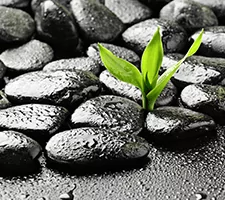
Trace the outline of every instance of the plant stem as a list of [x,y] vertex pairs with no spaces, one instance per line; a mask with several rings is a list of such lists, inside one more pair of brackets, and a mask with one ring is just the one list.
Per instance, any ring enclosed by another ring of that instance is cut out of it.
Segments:
[[148,104],[146,95],[143,91],[142,93],[142,106],[145,110],[146,109],[148,108],[147,104],[147,102]]

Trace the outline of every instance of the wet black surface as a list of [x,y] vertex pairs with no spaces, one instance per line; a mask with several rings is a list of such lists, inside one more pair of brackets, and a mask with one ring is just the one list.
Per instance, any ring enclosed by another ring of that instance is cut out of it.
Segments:
[[41,171],[37,174],[21,178],[0,178],[0,199],[5,200],[14,200],[15,197],[27,200],[35,199],[50,200],[54,200],[59,199],[60,195],[70,191],[76,186],[73,192],[74,199],[85,200],[103,200],[107,199],[130,200],[140,200],[154,199],[158,200],[172,199],[176,200],[185,199],[198,200],[201,196],[208,200],[223,200],[225,197],[225,189],[224,191],[225,179],[224,171],[225,163],[225,148],[224,127],[218,127],[217,135],[207,140],[207,144],[203,138],[197,148],[176,152],[171,151],[154,147],[149,154],[150,161],[143,168],[111,173],[109,172],[98,175],[98,174],[83,176],[72,176],[54,171],[44,167],[45,163],[43,159]]

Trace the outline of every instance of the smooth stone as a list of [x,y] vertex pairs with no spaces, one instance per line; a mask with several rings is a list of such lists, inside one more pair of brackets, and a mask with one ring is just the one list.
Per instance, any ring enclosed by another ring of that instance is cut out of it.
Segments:
[[[104,85],[113,93],[111,94],[117,95],[128,98],[138,103],[138,104],[142,104],[142,95],[140,90],[136,87],[128,83],[121,81],[117,79],[113,76],[106,70],[100,73],[99,80],[104,83]],[[170,80],[167,85],[162,92],[156,101],[155,106],[156,107],[162,106],[166,106],[174,104],[177,98],[177,90],[173,83]]]
[[[179,88],[183,89],[185,87],[190,84],[194,84],[201,83],[215,85],[217,84],[224,78],[225,74],[225,59],[221,58],[217,58],[200,56],[192,56],[185,61],[174,75],[172,79],[173,83]],[[176,64],[179,60],[183,58],[184,55],[175,53],[171,54],[164,55],[163,62],[161,67],[161,71],[164,71],[169,68]]]
[[70,113],[63,107],[44,104],[22,104],[24,105],[15,106],[0,110],[0,130],[13,130],[21,132],[28,136],[33,138],[38,141],[42,141],[54,134],[64,123],[66,118]]
[[46,64],[52,60],[54,55],[52,48],[46,43],[36,40],[32,40],[27,43],[15,48],[8,49],[1,53],[0,55],[0,59],[5,65],[9,71],[17,73],[23,73],[31,71],[39,70],[43,68],[45,64]]
[[[199,49],[198,50],[198,54],[203,56],[214,57],[218,57],[225,58],[225,26],[215,26],[211,27],[208,27],[204,28],[204,33],[202,37],[202,42]],[[200,32],[198,31],[192,35],[190,39],[193,40],[195,40],[199,34]]]
[[[123,166],[128,163],[130,164],[136,161],[147,157],[150,148],[147,142],[142,138],[138,136],[132,135],[128,133],[124,133],[108,129],[108,130],[98,128],[79,128],[61,132],[53,136],[48,142],[46,146],[47,157],[52,161],[57,164],[69,165],[70,167],[79,168],[83,170],[85,166],[89,171],[93,170],[92,166],[98,166],[98,170],[105,170],[105,166],[108,165],[112,167],[119,165]],[[79,171],[75,171],[75,172],[79,173]]]
[[0,109],[2,109],[7,108],[11,106],[11,104],[7,98],[4,92],[0,90]]
[[180,26],[176,23],[168,20],[159,19],[153,18],[155,19],[148,19],[144,21],[138,23],[126,29],[122,35],[123,41],[125,42],[126,46],[133,50],[139,54],[142,54],[149,41],[151,40],[158,26],[159,28],[160,26],[160,31],[161,33],[164,51],[164,53],[168,53],[177,52],[181,51],[185,46],[187,41],[187,34],[185,30]]
[[81,33],[81,35],[85,41],[98,42],[96,41],[109,42],[115,40],[121,34],[124,29],[124,25],[118,17],[106,7],[100,3],[96,0],[72,0],[71,3],[71,7],[72,11],[77,23],[78,23]]
[[210,117],[204,114],[190,110],[185,108],[177,107],[162,107],[156,109],[152,111],[147,114],[146,123],[147,132],[148,136],[154,138],[155,140],[168,142],[166,141],[182,140],[199,137],[199,136],[209,134],[207,133],[213,132],[216,126],[214,120]]
[[32,139],[19,132],[18,132],[10,130],[8,131],[4,131],[0,132],[0,162],[1,168],[0,175],[12,175],[27,174],[36,171],[38,168],[37,158],[41,152],[42,150],[41,146],[35,141]]
[[112,95],[105,95],[103,96],[99,96],[91,99],[81,104],[74,112],[71,117],[71,126],[76,128],[79,127],[99,127],[105,129],[111,129],[115,131],[131,133],[136,135],[141,132],[144,122],[144,111],[142,107],[138,104],[126,98],[121,97]]
[[30,2],[30,0],[0,0],[0,6],[3,6],[17,8],[23,8],[28,7],[28,6]]
[[98,62],[97,62],[93,59],[89,57],[75,57],[77,58],[62,59],[54,61],[51,62],[46,65],[45,66],[43,69],[45,71],[49,71],[66,70],[80,70],[89,71],[96,75],[98,75],[100,72],[100,66]]
[[137,0],[122,0],[124,1],[116,0],[104,0],[104,5],[117,15],[117,16],[123,23],[128,25],[137,23],[146,19],[150,18],[152,15],[152,11],[148,7],[141,3]]
[[7,43],[24,42],[30,39],[33,34],[35,30],[35,23],[31,16],[27,13],[19,9],[4,7],[5,6],[0,6],[0,43]]
[[218,123],[225,124],[225,119],[224,121],[225,115],[225,103],[224,105],[225,99],[225,87],[217,85],[213,86],[204,84],[194,84],[186,87],[182,90],[181,95],[181,101],[184,106],[190,109],[198,111],[206,114],[214,118]]
[[[118,57],[119,57],[126,60],[127,61],[137,66],[141,65],[140,64],[140,57],[133,51],[124,47],[118,46],[113,44],[105,43],[101,43],[104,47],[108,49],[114,54]],[[87,50],[87,55],[95,60],[102,66],[104,66],[101,60],[99,51],[97,43],[94,43],[90,45]]]
[[225,15],[225,1],[223,0],[212,0],[214,1],[210,0],[191,0],[193,1],[201,4],[210,8],[215,14],[220,21],[222,23],[223,23]]
[[90,72],[79,70],[74,71],[64,70],[54,71],[56,72],[48,71],[44,71],[30,72],[19,76],[11,80],[5,87],[5,92],[9,100],[15,103],[43,103],[57,105],[61,105],[71,109],[79,105],[84,100],[97,95],[100,93],[102,84],[96,76]]
[[65,49],[69,47],[71,47],[75,48],[78,44],[78,34],[76,25],[72,13],[69,12],[66,8],[54,1],[50,0],[45,0],[47,1],[42,2],[37,10],[36,9],[35,16],[35,20],[36,24],[37,32],[40,37],[41,38],[52,46],[58,48]]
[[213,11],[209,8],[197,3],[187,0],[174,0],[163,7],[160,12],[160,18],[163,19],[169,19],[177,23],[188,31],[190,32],[195,31],[201,28],[210,26],[214,26],[218,25],[218,21],[216,16]]

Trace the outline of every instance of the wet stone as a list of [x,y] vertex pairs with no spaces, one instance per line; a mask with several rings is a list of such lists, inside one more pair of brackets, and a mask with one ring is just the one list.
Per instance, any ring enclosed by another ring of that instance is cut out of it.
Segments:
[[31,41],[16,48],[9,49],[5,50],[1,55],[0,53],[0,59],[5,65],[9,71],[17,73],[21,73],[38,70],[43,68],[45,64],[46,64],[52,60],[54,55],[53,56],[53,51],[51,47],[47,44],[37,40],[31,40]]
[[214,1],[208,0],[191,0],[193,1],[201,4],[210,8],[215,14],[220,21],[220,22],[224,24],[224,21],[223,23],[225,16],[225,1],[223,0],[212,0]]
[[35,14],[35,18],[37,30],[38,33],[41,38],[48,43],[52,45],[51,46],[65,49],[69,47],[73,47],[74,48],[77,46],[78,42],[78,34],[74,19],[72,15],[66,8],[52,0],[47,0],[43,2],[42,2],[39,7],[36,11]]
[[118,16],[118,17],[124,24],[128,24],[128,25],[136,23],[144,20],[151,17],[152,13],[152,11],[148,7],[141,3],[137,0],[122,0],[124,1],[116,0],[104,0],[104,5],[108,8],[114,13]]
[[162,107],[154,110],[148,113],[146,120],[146,126],[148,133],[148,135],[156,140],[161,141],[170,141],[183,139],[194,138],[198,137],[202,135],[206,135],[214,130],[216,125],[213,119],[207,115],[197,112],[185,108],[177,107]]
[[74,112],[71,117],[71,126],[76,128],[79,127],[100,127],[106,129],[111,129],[115,131],[124,132],[135,134],[137,134],[142,131],[144,120],[144,111],[140,105],[128,99],[122,97],[110,95],[106,95],[104,96],[100,96],[89,100],[81,104]]
[[[224,78],[225,74],[225,59],[221,58],[217,58],[200,56],[192,56],[185,61],[174,75],[172,79],[173,83],[178,87],[183,89],[186,86],[190,84],[202,83],[207,84],[215,85],[217,84]],[[175,64],[181,59],[185,56],[177,53],[172,53],[174,54],[168,54],[164,56],[162,65],[161,70],[164,71]]]
[[200,4],[187,0],[174,0],[163,7],[160,12],[160,18],[165,19],[169,19],[172,21],[176,22],[183,27],[188,31],[191,32],[201,28],[210,26],[214,26],[218,25],[218,21],[217,18],[214,13],[211,9]]
[[124,32],[122,35],[123,41],[125,42],[126,46],[132,49],[139,54],[143,54],[142,53],[150,40],[151,40],[158,26],[159,28],[160,26],[160,31],[161,31],[164,53],[167,53],[178,52],[182,50],[186,44],[187,40],[187,34],[185,30],[180,26],[176,23],[168,20],[158,19],[154,18],[156,19],[149,19],[138,23],[130,27],[126,30]]
[[46,65],[45,66],[43,69],[45,71],[49,71],[66,70],[80,70],[89,71],[96,75],[98,75],[100,71],[100,66],[98,62],[93,59],[89,57],[75,57],[77,58],[62,59],[51,62]]
[[[225,26],[216,26],[212,27],[207,27],[204,29],[204,33],[202,38],[202,42],[199,49],[198,50],[198,54],[201,55],[211,57],[218,57],[225,58]],[[191,36],[191,39],[194,40],[196,39],[199,33],[199,31],[198,31]]]
[[[67,165],[73,168],[77,168],[84,169],[83,167],[87,167],[89,171],[93,169],[89,167],[98,166],[100,170],[105,170],[105,166],[108,165],[112,167],[119,165],[123,166],[127,163],[131,164],[131,163],[141,159],[146,158],[149,152],[149,146],[147,142],[142,138],[126,133],[110,130],[106,130],[98,128],[78,128],[67,131],[62,132],[55,135],[50,139],[46,146],[47,155],[49,159],[53,162],[57,164]],[[75,171],[75,173],[79,173],[79,171]]]
[[81,35],[85,41],[92,41],[92,42],[96,41],[109,42],[114,40],[121,34],[124,29],[124,25],[118,17],[106,7],[100,3],[96,0],[72,0],[71,3],[71,8],[75,18],[80,28],[82,33]]
[[17,174],[17,175],[21,174],[30,173],[36,171],[38,168],[37,158],[40,153],[42,150],[41,146],[35,141],[32,139],[19,132],[18,132],[10,130],[8,131],[4,131],[0,132],[0,160],[1,170],[0,175],[13,175]]
[[11,106],[11,104],[8,100],[4,92],[0,90],[0,109],[3,109]]
[[214,86],[202,84],[194,84],[186,87],[182,90],[181,95],[181,100],[183,105],[188,108],[194,110],[207,114],[215,119],[218,123],[225,124],[225,119],[224,121],[225,113],[225,87],[217,85]]
[[[114,54],[118,57],[119,57],[126,60],[131,63],[137,66],[139,66],[140,62],[140,57],[133,51],[124,47],[118,46],[113,44],[105,43],[101,43],[102,45],[108,49]],[[87,55],[97,61],[102,67],[103,65],[103,64],[101,60],[99,51],[97,43],[94,43],[89,46],[87,51]]]
[[16,8],[23,8],[28,7],[28,6],[30,2],[30,0],[0,0],[0,6],[4,6]]
[[21,132],[39,141],[45,140],[47,138],[51,135],[55,133],[63,124],[65,120],[69,113],[64,107],[50,105],[42,104],[25,104],[23,105],[15,106],[0,110],[0,130],[13,130]]
[[[113,76],[106,70],[104,70],[100,75],[99,77],[100,81],[104,83],[104,85],[113,93],[111,94],[117,95],[128,98],[140,104],[141,106],[142,102],[142,98],[141,91],[136,87],[128,83],[126,83],[117,79]],[[177,90],[176,88],[170,80],[167,85],[162,92],[158,98],[155,104],[155,107],[170,105],[174,104],[177,98]]]
[[64,70],[60,70],[55,72],[49,71],[44,71],[30,72],[19,76],[11,80],[5,87],[5,92],[9,100],[16,103],[42,103],[58,105],[62,105],[68,108],[73,108],[80,104],[84,100],[99,94],[101,90],[101,83],[95,75],[90,72],[79,70],[74,71]]
[[18,9],[5,7],[4,6],[0,6],[0,43],[6,43],[23,42],[28,40],[33,34],[35,30],[35,25],[34,21],[31,17],[30,15],[23,11]]

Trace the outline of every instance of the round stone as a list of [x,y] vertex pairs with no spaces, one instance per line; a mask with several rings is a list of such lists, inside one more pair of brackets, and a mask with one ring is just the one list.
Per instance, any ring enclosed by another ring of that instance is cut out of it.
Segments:
[[35,30],[35,25],[34,21],[29,14],[19,9],[4,7],[5,6],[0,6],[0,42],[10,43],[17,42],[22,42],[26,41],[31,38]]

